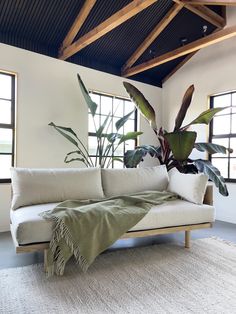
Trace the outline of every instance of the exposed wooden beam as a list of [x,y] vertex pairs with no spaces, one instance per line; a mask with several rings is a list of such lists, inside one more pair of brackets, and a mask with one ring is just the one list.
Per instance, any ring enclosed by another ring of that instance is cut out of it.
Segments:
[[196,14],[212,24],[218,27],[223,28],[225,25],[225,19],[210,9],[204,6],[195,6],[187,4],[186,3],[185,8]]
[[172,76],[185,64],[196,54],[199,50],[196,51],[191,53],[175,67],[162,81],[162,85],[164,83]]
[[[198,51],[195,51],[191,53],[175,67],[162,81],[162,85],[164,83],[172,76],[185,64],[200,50],[196,50]],[[221,28],[217,28],[214,32],[214,33],[219,31],[220,29],[221,31]]]
[[230,0],[226,1],[222,0],[182,0],[182,2],[186,4],[201,5],[212,5],[229,6],[236,6],[236,0]]
[[62,50],[63,50],[71,44],[81,28],[87,17],[94,6],[96,2],[96,0],[85,0],[84,4],[77,17],[71,27],[62,44],[61,49]]
[[182,47],[176,49],[170,52],[164,54],[160,56],[124,71],[123,76],[128,77],[147,70],[157,66],[178,58],[182,56],[187,55],[198,50],[209,46],[230,38],[236,36],[236,26],[233,26],[209,35],[205,37],[188,44]]
[[212,24],[218,27],[223,28],[225,25],[225,19],[216,13],[212,10],[207,7],[203,6],[197,6],[190,4],[183,2],[185,1],[177,0],[173,0],[177,3],[184,3],[184,7],[190,11],[194,13],[207,21]]
[[122,66],[122,71],[124,71],[132,66],[145,51],[167,26],[184,6],[184,4],[178,4],[176,3],[168,12],[164,17],[156,26],[142,43],[127,61],[123,67]]
[[59,58],[64,60],[68,58],[98,39],[106,34],[126,21],[134,16],[154,3],[159,0],[133,0],[132,2],[114,14],[106,20],[72,44],[63,50]]

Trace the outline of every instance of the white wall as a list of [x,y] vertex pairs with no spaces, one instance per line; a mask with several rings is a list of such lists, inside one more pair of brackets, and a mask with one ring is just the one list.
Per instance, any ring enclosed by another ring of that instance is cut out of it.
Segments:
[[[163,87],[162,102],[162,116],[163,122],[166,128],[171,130],[173,127],[174,119],[179,108],[183,94],[189,85],[195,84],[195,92],[193,101],[186,118],[186,122],[189,122],[200,113],[208,108],[208,96],[217,93],[236,89],[236,37],[233,38],[222,42],[201,50],[192,58],[165,83]],[[228,198],[220,196],[215,188],[214,197],[217,214],[217,219],[234,223],[236,223],[236,212],[235,208],[236,198],[236,184],[228,184],[230,196]],[[230,7],[227,12],[227,26],[236,25],[236,8]],[[202,126],[197,129],[199,133],[198,139],[205,141],[208,135],[208,128]]]
[[[52,121],[59,125],[70,126],[77,132],[85,143],[87,143],[88,120],[87,107],[83,99],[77,80],[76,74],[79,72],[87,87],[86,88],[105,92],[121,96],[128,96],[122,84],[123,78],[90,69],[17,48],[6,45],[0,44],[0,69],[15,72],[18,76],[17,111],[17,134],[16,165],[20,167],[66,167],[63,161],[66,153],[74,148],[57,134],[54,129],[48,126],[48,123]],[[0,184],[0,231],[4,231],[9,230],[10,184]],[[153,106],[161,101],[161,90],[160,88],[133,81],[133,83],[142,91]],[[144,132],[140,139],[140,144],[156,144],[156,139],[146,121],[141,118],[140,125],[140,130]],[[75,163],[71,167],[83,166]],[[149,165],[155,162],[148,160]],[[159,113],[162,108],[157,108]]]

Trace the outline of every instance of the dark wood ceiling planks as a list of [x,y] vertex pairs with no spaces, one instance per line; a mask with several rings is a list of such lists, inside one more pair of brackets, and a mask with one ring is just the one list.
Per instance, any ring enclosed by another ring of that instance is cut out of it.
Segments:
[[[0,2],[0,42],[26,49],[57,58],[60,47],[77,16],[84,4],[83,0],[5,0]],[[150,6],[89,45],[68,59],[67,61],[96,69],[121,76],[121,68],[154,28],[174,5],[173,0],[160,0]],[[206,24],[208,35],[217,28],[186,9],[182,9],[177,15],[136,62],[135,65],[139,64],[164,53],[175,49],[181,46],[181,38],[186,37],[188,42],[191,42],[202,37],[202,29]],[[117,1],[105,0],[97,0],[90,13],[86,19],[75,39],[76,40],[88,32],[115,13],[130,3],[132,0],[121,0]],[[134,76],[133,79],[157,86],[162,86],[162,80],[185,58],[182,57]],[[222,8],[218,6],[214,7],[210,6],[214,11],[221,15]]]

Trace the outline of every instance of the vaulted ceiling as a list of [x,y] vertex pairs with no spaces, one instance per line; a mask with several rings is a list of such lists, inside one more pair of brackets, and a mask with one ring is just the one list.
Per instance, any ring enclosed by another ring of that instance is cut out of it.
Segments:
[[[224,27],[225,23],[225,11],[223,6],[196,6],[189,1],[155,0],[69,0],[5,0],[0,2],[0,42],[15,46],[50,56],[67,60],[67,61],[113,74],[127,76],[127,70],[151,60],[210,34]],[[130,76],[132,79],[158,86],[162,86],[162,82],[188,59],[189,55],[185,55]],[[99,28],[102,23],[115,14],[114,20],[110,19],[104,27]],[[68,38],[69,30],[75,31],[72,35]],[[77,26],[79,31],[75,32]]]

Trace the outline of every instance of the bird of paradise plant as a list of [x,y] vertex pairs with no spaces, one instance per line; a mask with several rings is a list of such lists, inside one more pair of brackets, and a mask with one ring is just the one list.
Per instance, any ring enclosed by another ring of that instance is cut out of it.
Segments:
[[143,132],[129,132],[125,134],[118,133],[125,124],[133,113],[132,111],[123,117],[118,120],[115,124],[116,132],[108,133],[108,130],[112,122],[112,117],[110,112],[104,121],[100,126],[97,126],[94,117],[96,113],[98,106],[91,98],[79,74],[77,74],[79,85],[83,95],[85,101],[92,116],[95,129],[96,137],[97,141],[96,156],[95,161],[91,158],[86,144],[81,141],[79,137],[74,130],[68,127],[60,126],[53,123],[54,122],[49,123],[49,126],[51,126],[72,144],[75,146],[75,150],[72,151],[66,154],[64,161],[65,163],[69,163],[73,162],[78,161],[82,162],[86,167],[98,167],[105,168],[110,166],[113,160],[117,160],[123,162],[123,160],[117,157],[112,157],[111,151],[114,153],[118,148],[118,147],[124,143],[129,140],[135,140]]
[[168,132],[162,128],[157,128],[155,112],[153,108],[141,92],[134,86],[127,82],[123,82],[124,86],[126,90],[138,109],[148,122],[158,138],[160,145],[156,147],[149,145],[138,146],[133,150],[129,150],[125,153],[124,162],[127,168],[137,167],[144,157],[148,154],[152,157],[157,158],[160,164],[165,164],[168,171],[176,167],[181,173],[196,173],[201,172],[207,174],[210,180],[212,180],[223,196],[228,196],[228,191],[224,179],[217,168],[211,164],[210,160],[197,159],[193,159],[189,157],[194,148],[202,152],[206,152],[209,154],[221,153],[226,154],[228,150],[230,154],[232,150],[220,145],[211,143],[196,143],[197,132],[188,130],[191,125],[202,124],[208,125],[215,115],[216,114],[226,108],[217,108],[209,109],[201,113],[198,117],[188,124],[183,126],[183,122],[191,102],[194,91],[194,85],[191,85],[187,90],[183,98],[181,106],[176,118],[173,132]]

